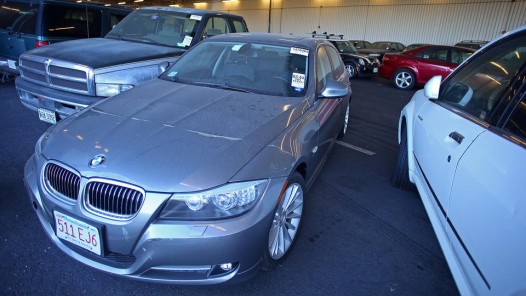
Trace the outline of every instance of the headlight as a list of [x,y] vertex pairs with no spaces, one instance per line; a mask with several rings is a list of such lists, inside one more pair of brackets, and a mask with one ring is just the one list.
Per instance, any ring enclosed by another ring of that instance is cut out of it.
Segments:
[[253,207],[263,194],[268,183],[267,179],[266,180],[254,181],[228,184],[221,187],[206,191],[184,194],[174,194],[169,201],[161,213],[160,218],[191,220],[198,220],[220,218],[235,216],[244,213]]
[[96,95],[102,97],[110,97],[120,93],[121,92],[128,90],[134,87],[132,86],[134,85],[120,84],[109,84],[97,83],[96,86]]
[[364,59],[359,59],[359,64],[363,66],[365,65],[365,63]]

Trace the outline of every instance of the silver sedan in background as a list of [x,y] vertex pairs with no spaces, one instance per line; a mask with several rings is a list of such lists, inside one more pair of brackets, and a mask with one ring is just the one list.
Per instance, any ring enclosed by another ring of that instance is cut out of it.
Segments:
[[109,273],[143,280],[179,284],[213,284],[244,280],[255,274],[259,268],[269,269],[281,263],[290,252],[301,225],[306,192],[319,172],[338,136],[343,137],[347,128],[351,90],[347,74],[339,54],[330,42],[299,36],[243,33],[222,35],[208,39],[186,53],[159,78],[89,107],[52,126],[37,142],[34,155],[27,162],[23,176],[30,200],[46,233],[64,253],[90,266]]

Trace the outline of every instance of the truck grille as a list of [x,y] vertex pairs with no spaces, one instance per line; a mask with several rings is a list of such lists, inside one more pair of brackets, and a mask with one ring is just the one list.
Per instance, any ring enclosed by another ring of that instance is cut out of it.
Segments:
[[127,184],[109,181],[108,180],[96,179],[88,182],[84,191],[84,201],[86,209],[96,214],[118,219],[128,219],[134,216],[140,209],[144,201],[144,192],[140,189]]
[[45,168],[44,175],[45,181],[49,188],[58,193],[60,197],[64,197],[71,200],[77,200],[78,195],[80,187],[80,176],[56,164],[52,163],[48,163]]
[[53,88],[87,95],[94,95],[94,89],[93,72],[91,68],[77,64],[63,61],[50,59],[26,54],[23,54],[20,58],[20,71],[23,78],[30,81]]

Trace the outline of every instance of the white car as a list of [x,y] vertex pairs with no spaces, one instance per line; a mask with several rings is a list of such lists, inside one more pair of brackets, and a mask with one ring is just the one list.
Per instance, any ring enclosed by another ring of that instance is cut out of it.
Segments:
[[422,90],[418,91],[402,110],[399,123],[399,153],[391,180],[394,186],[408,189],[416,185],[459,290],[464,295],[526,295],[526,184],[525,172],[526,164],[526,26],[522,26],[489,44],[467,60],[444,80],[439,76],[432,78]]

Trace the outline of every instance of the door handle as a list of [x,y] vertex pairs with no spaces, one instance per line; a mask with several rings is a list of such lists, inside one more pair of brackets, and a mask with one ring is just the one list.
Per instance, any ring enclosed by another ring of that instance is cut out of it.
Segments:
[[464,136],[459,133],[455,131],[449,134],[449,137],[455,141],[459,144],[461,144],[464,138]]

